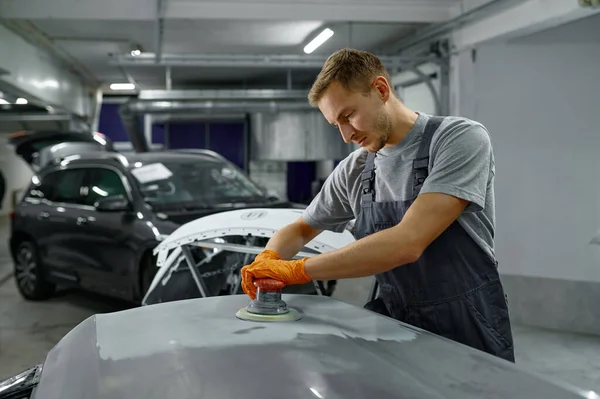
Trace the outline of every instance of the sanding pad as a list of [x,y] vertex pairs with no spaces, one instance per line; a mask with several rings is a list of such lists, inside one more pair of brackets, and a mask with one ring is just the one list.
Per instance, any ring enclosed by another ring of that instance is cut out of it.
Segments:
[[250,321],[265,322],[281,322],[294,321],[298,320],[302,318],[302,313],[297,310],[292,308],[288,308],[288,312],[280,314],[269,315],[263,314],[252,313],[248,312],[246,308],[242,308],[236,313],[236,317],[242,320]]

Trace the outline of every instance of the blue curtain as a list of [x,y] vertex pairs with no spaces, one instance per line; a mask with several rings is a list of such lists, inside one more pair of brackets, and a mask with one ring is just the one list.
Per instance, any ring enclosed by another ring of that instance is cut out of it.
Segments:
[[312,182],[316,179],[316,166],[315,162],[287,162],[287,194],[289,201],[299,203],[308,204],[312,198],[311,187]]
[[206,128],[204,123],[169,123],[169,148],[174,149],[186,149],[184,148],[203,149],[206,145]]
[[100,112],[98,130],[114,142],[126,142],[130,141],[118,111],[121,104],[102,104]]
[[244,123],[210,123],[209,128],[209,149],[214,151],[220,154],[234,164],[243,169],[245,168],[244,161]]

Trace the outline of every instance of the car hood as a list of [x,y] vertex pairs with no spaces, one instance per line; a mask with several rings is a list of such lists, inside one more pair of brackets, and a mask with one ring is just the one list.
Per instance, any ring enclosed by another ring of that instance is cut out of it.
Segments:
[[248,303],[245,294],[171,302],[90,317],[67,334],[48,354],[33,398],[58,399],[83,398],[244,398],[248,399],[261,398],[436,398],[584,398],[584,392],[546,380],[506,361],[372,312],[328,297],[318,296],[283,295],[285,301],[305,315],[296,322],[260,323],[239,320],[235,316],[236,311]]

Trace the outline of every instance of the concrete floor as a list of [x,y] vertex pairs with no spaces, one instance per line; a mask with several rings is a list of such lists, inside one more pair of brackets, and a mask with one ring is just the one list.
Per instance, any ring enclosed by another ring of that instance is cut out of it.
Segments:
[[[60,291],[55,298],[42,302],[30,302],[21,298],[16,288],[14,279],[9,275],[12,266],[6,245],[7,233],[7,218],[0,218],[0,380],[43,361],[47,352],[70,330],[92,314],[112,312],[126,309],[132,305],[98,296],[74,290]],[[545,330],[524,326],[513,326],[517,363],[530,370],[557,380],[561,380],[587,390],[600,392],[600,336],[589,336]],[[351,303],[362,305],[366,299],[371,279],[366,279],[340,281],[334,296]]]

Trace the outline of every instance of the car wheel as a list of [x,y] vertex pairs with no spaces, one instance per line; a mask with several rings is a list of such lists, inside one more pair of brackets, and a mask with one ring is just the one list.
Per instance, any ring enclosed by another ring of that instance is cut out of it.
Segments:
[[36,246],[31,241],[24,241],[19,244],[17,248],[14,267],[14,274],[18,290],[25,299],[32,300],[43,300],[49,298],[54,293],[56,286],[46,281],[42,271],[42,267]]

